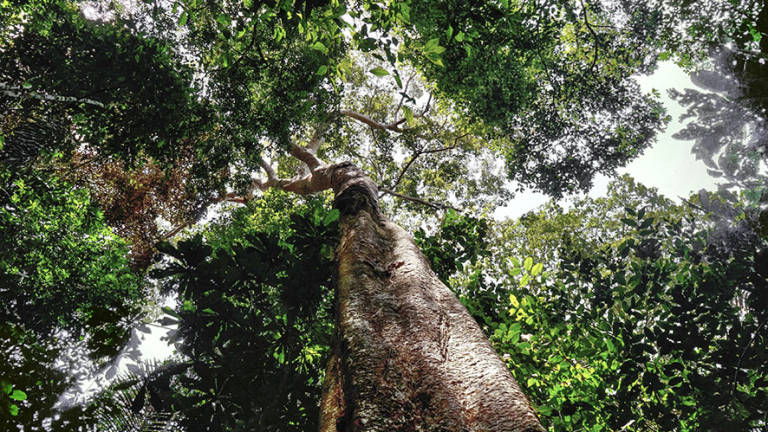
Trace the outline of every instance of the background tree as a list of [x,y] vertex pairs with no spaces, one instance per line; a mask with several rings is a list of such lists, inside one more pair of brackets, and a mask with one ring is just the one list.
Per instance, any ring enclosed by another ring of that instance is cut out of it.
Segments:
[[568,211],[552,203],[517,220],[498,225],[490,245],[491,255],[454,278],[453,284],[460,286],[461,299],[492,336],[491,341],[524,380],[527,393],[538,403],[551,430],[565,429],[646,431],[651,430],[716,430],[724,428],[764,430],[766,413],[764,407],[768,389],[765,351],[756,345],[767,337],[764,312],[766,297],[766,239],[754,236],[735,247],[721,243],[718,219],[686,204],[676,205],[625,176],[611,184],[607,198],[579,200]]
[[[125,242],[113,234],[85,190],[74,190],[56,177],[13,173],[2,167],[0,172],[3,186],[0,190],[0,230],[2,234],[0,258],[0,290],[2,322],[2,411],[1,421],[4,428],[12,431],[17,424],[25,425],[25,430],[43,430],[43,420],[54,416],[53,408],[62,392],[73,383],[76,376],[90,371],[80,363],[85,354],[102,361],[115,355],[127,341],[133,318],[141,312],[146,295],[146,289],[141,278],[129,268]],[[70,368],[70,376],[52,366],[62,363]]]

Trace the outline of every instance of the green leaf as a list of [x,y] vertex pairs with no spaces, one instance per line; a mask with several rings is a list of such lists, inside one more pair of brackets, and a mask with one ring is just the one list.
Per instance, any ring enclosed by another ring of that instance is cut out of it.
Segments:
[[543,267],[543,264],[541,263],[536,263],[538,264],[534,265],[531,271],[531,275],[534,276],[538,275],[542,271]]
[[10,394],[9,398],[18,401],[23,401],[27,399],[27,397],[26,393],[20,390],[15,390]]
[[5,381],[1,381],[3,382],[0,382],[0,387],[2,390],[3,394],[7,394],[11,393],[12,389],[12,385],[9,383]]
[[429,61],[439,66],[444,67],[444,63],[443,63],[441,58],[438,56],[434,54],[427,54],[426,57]]
[[533,260],[532,257],[527,257],[524,262],[524,268],[526,271],[530,271],[533,264]]
[[525,274],[521,280],[519,284],[519,285],[521,288],[527,286],[530,281],[530,276],[529,274]]
[[182,311],[187,312],[194,312],[197,308],[195,304],[190,300],[185,300],[182,305]]
[[323,221],[323,225],[326,226],[330,225],[330,224],[339,219],[340,213],[338,209],[332,209],[325,217]]
[[629,226],[636,227],[637,225],[637,224],[634,220],[627,218],[621,218],[621,221],[625,224]]
[[389,72],[386,70],[380,67],[376,67],[372,69],[369,72],[379,77],[383,77],[384,76],[389,75]]
[[17,405],[13,404],[11,404],[9,408],[9,413],[10,411],[11,416],[17,416],[19,411],[19,407]]
[[231,18],[226,14],[222,13],[217,16],[216,20],[219,25],[223,28],[229,28],[231,25]]
[[432,50],[439,46],[439,38],[433,38],[428,41],[424,46],[424,51],[427,52],[432,52]]
[[411,108],[405,105],[404,104],[402,108],[403,110],[404,116],[406,120],[406,122],[410,125],[413,123],[414,119],[414,114]]
[[22,86],[24,89],[28,89],[32,88],[32,84],[28,82],[24,82],[22,85]]
[[162,307],[161,310],[165,313],[179,319],[183,318],[176,312],[176,311],[168,307]]
[[327,54],[328,53],[328,49],[322,42],[318,41],[312,45],[312,49],[322,52],[323,54]]
[[183,12],[179,18],[178,23],[179,26],[185,26],[189,17],[189,16],[187,12]]
[[326,75],[328,69],[326,65],[321,65],[316,72],[316,75],[322,75],[320,76]]

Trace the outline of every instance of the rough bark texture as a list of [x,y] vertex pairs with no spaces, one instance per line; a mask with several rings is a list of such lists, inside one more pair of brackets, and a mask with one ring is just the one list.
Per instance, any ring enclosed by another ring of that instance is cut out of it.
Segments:
[[321,409],[321,431],[465,431],[530,432],[543,430],[529,402],[472,317],[451,291],[437,278],[409,234],[384,218],[378,207],[376,185],[352,164],[336,164],[330,174],[330,183],[336,195],[335,205],[341,210],[342,238],[338,249],[340,282],[338,288],[337,345],[328,367]]

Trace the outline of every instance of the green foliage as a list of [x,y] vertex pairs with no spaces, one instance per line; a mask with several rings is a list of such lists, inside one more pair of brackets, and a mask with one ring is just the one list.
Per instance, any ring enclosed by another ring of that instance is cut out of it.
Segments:
[[[202,194],[211,194],[210,173],[228,167],[237,169],[228,180],[234,184],[259,167],[261,144],[270,143],[284,150],[289,142],[319,124],[338,126],[340,102],[347,93],[357,98],[360,85],[354,85],[354,65],[361,52],[387,64],[368,68],[370,80],[392,75],[405,99],[415,102],[400,73],[411,64],[422,74],[442,106],[456,115],[453,121],[506,157],[509,178],[556,196],[588,188],[595,173],[608,173],[640,154],[666,120],[661,107],[642,93],[629,76],[649,69],[653,47],[640,46],[631,36],[635,29],[608,25],[611,11],[594,2],[545,2],[407,2],[387,3],[367,1],[347,5],[339,1],[257,3],[186,0],[178,3],[146,2],[127,10],[114,6],[106,11],[115,15],[109,23],[85,20],[73,7],[52,1],[16,6],[5,18],[22,26],[0,50],[0,66],[4,81],[19,88],[30,86],[21,98],[29,105],[34,91],[73,98],[81,103],[59,104],[50,101],[21,113],[25,122],[39,112],[68,105],[72,115],[56,117],[74,122],[80,137],[106,154],[118,154],[130,160],[146,155],[169,164],[187,149],[197,156],[194,187]],[[96,101],[105,107],[84,103],[85,99]],[[12,67],[21,58],[23,68]],[[195,57],[194,66],[184,59]]]
[[706,63],[711,49],[716,49],[727,43],[732,43],[741,56],[758,58],[766,56],[765,42],[760,46],[762,35],[768,30],[764,3],[759,0],[707,1],[694,2],[683,0],[654,0],[650,1],[628,1],[621,4],[630,22],[630,26],[636,30],[635,36],[640,42],[657,44],[663,48],[662,59],[673,58],[679,65],[691,69],[697,68],[702,62]]
[[42,420],[47,417],[52,417],[56,412],[53,408],[60,395],[73,382],[72,378],[52,367],[60,353],[62,342],[47,341],[19,325],[4,321],[0,326],[0,389],[0,427],[4,430],[11,431],[18,430],[19,425],[24,425],[25,430],[42,431]]
[[522,10],[505,10],[493,2],[473,1],[432,2],[411,2],[410,21],[404,24],[415,29],[421,37],[404,40],[404,55],[423,69],[428,80],[435,82],[437,89],[455,101],[463,111],[471,113],[473,117],[489,125],[506,126],[507,118],[524,110],[535,90],[535,78],[529,69],[533,58],[532,47],[547,50],[545,39],[550,38],[525,29],[524,20],[531,17]]
[[90,202],[87,191],[75,189],[51,176],[18,177],[0,165],[0,302],[0,378],[18,390],[0,394],[0,429],[17,430],[17,425],[24,425],[26,430],[43,430],[41,425],[56,414],[53,407],[62,393],[73,381],[74,377],[53,366],[65,367],[78,358],[60,359],[61,353],[70,350],[100,358],[116,354],[127,341],[132,323],[124,318],[136,314],[144,298],[143,281],[128,267],[127,246],[104,224],[101,212]]
[[[554,207],[526,217],[513,237],[502,237],[494,260],[510,259],[502,269],[485,268],[481,283],[469,283],[463,301],[488,332],[495,347],[502,353],[541,413],[550,430],[695,430],[714,429],[750,430],[761,426],[768,400],[768,358],[762,347],[768,338],[766,309],[768,281],[764,239],[734,247],[722,248],[706,216],[661,200],[651,192],[625,179],[612,187],[615,194],[605,199],[580,201],[570,212]],[[517,260],[519,256],[541,251],[538,259]],[[488,301],[495,296],[497,305]]]
[[465,263],[475,264],[479,258],[487,255],[487,249],[486,238],[488,230],[488,224],[486,220],[458,214],[454,211],[449,209],[441,221],[437,231],[433,234],[429,235],[419,228],[414,234],[414,239],[427,257],[434,272],[445,282],[458,271],[463,269]]
[[[184,185],[193,204],[169,201],[190,223],[228,191],[242,192],[268,155],[281,175],[293,176],[296,165],[284,160],[287,145],[322,129],[328,145],[319,154],[356,162],[382,186],[443,203],[456,198],[482,207],[507,198],[498,174],[489,174],[501,155],[509,178],[557,197],[589,187],[596,172],[610,174],[646,149],[668,118],[654,97],[642,94],[631,76],[653,70],[658,58],[674,56],[682,65],[692,66],[714,42],[734,41],[749,97],[763,101],[765,22],[754,1],[659,2],[543,1],[215,1],[88,2],[104,14],[96,20],[82,15],[79,2],[3,0],[0,9],[0,259],[0,378],[0,429],[43,430],[54,403],[73,378],[53,368],[64,349],[85,349],[99,359],[115,355],[123,345],[145,292],[141,277],[129,272],[127,244],[111,232],[87,191],[57,178],[72,151],[88,149],[92,159],[82,162],[107,169],[120,158],[145,175],[151,165],[166,168],[153,187]],[[710,219],[664,199],[627,179],[615,184],[608,199],[579,200],[569,212],[554,205],[491,231],[486,221],[447,211],[434,234],[418,230],[415,236],[439,277],[450,284],[507,360],[551,430],[745,430],[765,425],[767,308],[764,189],[751,186],[724,208],[729,216]],[[309,430],[316,426],[322,369],[332,332],[334,251],[339,215],[320,200],[299,201],[283,193],[270,192],[204,229],[200,235],[160,247],[167,257],[156,274],[178,302],[165,319],[180,326],[172,338],[183,358],[176,367],[128,381],[130,409],[143,421],[148,411],[173,413],[185,430]],[[726,156],[715,165],[726,177],[751,177],[760,165],[758,158],[738,167]],[[92,406],[63,413],[50,428],[73,428],[99,411]],[[696,130],[697,152],[714,168],[715,131]],[[392,128],[355,127],[339,121],[348,107]],[[691,200],[701,208],[719,201],[705,194]],[[143,207],[129,202],[119,210],[137,213]],[[129,183],[137,179],[116,174],[106,179]],[[421,205],[410,202],[399,207],[412,212]],[[113,387],[103,397],[120,395]]]
[[[402,24],[407,30],[414,29],[420,37],[404,39],[403,56],[418,66],[428,80],[464,114],[474,122],[487,126],[485,132],[505,154],[510,179],[557,197],[578,190],[588,190],[595,173],[610,173],[638,155],[651,143],[655,134],[666,122],[662,107],[649,96],[641,94],[631,75],[647,70],[650,47],[633,43],[634,29],[608,24],[611,18],[598,2],[516,2],[507,5],[483,1],[454,1],[450,2],[411,2],[410,20]],[[430,57],[430,46],[433,53],[440,53],[440,62]]]
[[126,323],[108,329],[99,327],[135,312],[135,305],[144,295],[141,278],[131,272],[126,255],[128,247],[104,224],[101,212],[89,202],[87,191],[75,189],[53,177],[11,178],[9,171],[0,171],[4,205],[0,210],[0,285],[1,311],[4,321],[21,324],[41,335],[49,335],[56,330],[66,329],[77,336],[87,329],[102,335],[94,341],[93,348],[113,354],[127,335]]
[[[187,139],[205,114],[194,100],[190,84],[192,71],[183,65],[165,41],[141,36],[120,25],[93,22],[84,18],[75,6],[64,3],[44,1],[28,3],[18,7],[18,14],[26,14],[16,37],[0,44],[0,78],[4,85],[25,88],[19,105],[6,95],[0,96],[0,108],[5,116],[17,117],[21,124],[51,122],[44,117],[53,117],[63,123],[71,123],[80,140],[95,144],[106,154],[117,154],[133,162],[143,151],[165,163],[173,161],[182,141]],[[52,140],[38,145],[68,153],[76,144],[76,140]],[[34,94],[40,94],[69,99],[59,104],[48,103]],[[18,125],[10,125],[7,139],[12,142]]]
[[[258,151],[252,147],[259,138],[271,140],[286,148],[293,134],[310,122],[328,120],[337,102],[337,94],[328,86],[329,76],[338,76],[337,64],[344,51],[344,39],[340,36],[345,24],[341,17],[345,11],[344,5],[337,2],[306,2],[302,5],[283,1],[275,3],[205,1],[203,8],[195,0],[179,2],[169,14],[182,13],[178,24],[187,32],[182,44],[201,58],[201,66],[210,79],[208,95],[217,108],[218,121],[224,135],[233,137],[234,145],[239,151],[235,157],[250,162],[253,169],[258,169]],[[152,11],[165,6],[151,2]]]
[[167,277],[163,289],[178,295],[178,306],[173,313],[178,321],[178,331],[174,338],[177,349],[190,363],[185,372],[176,376],[171,383],[173,393],[165,403],[181,415],[180,424],[188,431],[310,430],[316,427],[323,369],[332,332],[334,301],[332,290],[334,278],[333,250],[338,240],[338,210],[325,210],[322,200],[314,199],[302,204],[284,193],[272,194],[270,198],[258,200],[232,214],[231,219],[210,228],[207,241],[201,236],[181,241],[176,246],[166,245],[162,249],[174,260],[156,275]]

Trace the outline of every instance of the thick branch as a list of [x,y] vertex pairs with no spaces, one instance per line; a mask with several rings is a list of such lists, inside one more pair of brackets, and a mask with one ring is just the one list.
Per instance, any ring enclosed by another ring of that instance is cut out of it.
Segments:
[[306,148],[291,142],[290,150],[290,154],[301,161],[306,164],[310,171],[314,170],[324,164],[314,153],[311,149],[313,147],[319,147],[319,139],[316,134],[312,139]]
[[96,106],[102,108],[106,108],[106,105],[98,101],[85,98],[79,98],[68,96],[61,96],[26,90],[22,87],[12,86],[0,82],[0,93],[10,97],[20,97],[24,96],[39,100],[72,103],[81,103]]
[[316,155],[323,141],[322,138],[321,131],[317,130],[313,135],[306,147],[307,150]]

